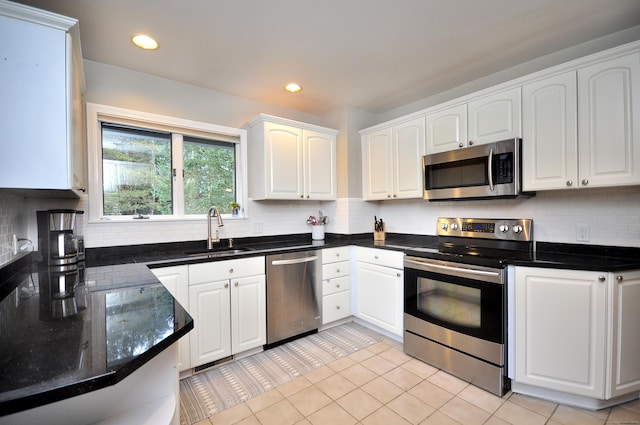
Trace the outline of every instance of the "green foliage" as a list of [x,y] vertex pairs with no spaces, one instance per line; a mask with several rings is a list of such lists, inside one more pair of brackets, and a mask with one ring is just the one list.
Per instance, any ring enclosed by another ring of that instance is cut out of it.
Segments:
[[[103,134],[104,215],[172,215],[172,185],[171,144],[169,136],[159,137],[155,135],[147,137],[143,134],[121,130],[105,130]],[[211,205],[216,205],[222,213],[231,213],[231,203],[236,201],[235,178],[235,151],[232,144],[217,143],[189,142],[185,140],[183,145],[185,214],[205,214]]]

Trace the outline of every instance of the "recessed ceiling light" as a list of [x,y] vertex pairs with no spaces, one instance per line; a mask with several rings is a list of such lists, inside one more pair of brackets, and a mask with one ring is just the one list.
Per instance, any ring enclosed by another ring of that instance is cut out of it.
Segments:
[[289,83],[283,88],[287,91],[291,93],[296,93],[301,91],[302,89],[303,88],[299,85],[295,83]]
[[143,34],[139,34],[132,37],[132,42],[137,46],[146,50],[154,50],[158,48],[158,43],[154,39],[149,36]]

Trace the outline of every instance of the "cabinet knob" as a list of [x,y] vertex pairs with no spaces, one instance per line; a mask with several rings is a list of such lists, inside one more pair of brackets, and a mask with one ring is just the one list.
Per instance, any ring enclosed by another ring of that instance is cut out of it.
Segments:
[[571,180],[567,180],[566,182],[566,186],[571,187],[573,185],[573,181]]
[[397,274],[397,277],[401,277],[401,273],[399,271]]
[[340,306],[339,305],[335,307],[337,308],[335,309],[340,310]]
[[375,255],[374,258],[376,260],[378,260],[379,256],[378,258],[378,255]]
[[335,253],[336,257],[340,257],[340,253],[336,253],[336,255]]
[[389,194],[387,194],[387,198],[390,198],[392,196]]
[[601,282],[605,282],[606,278],[605,276],[601,275],[598,278],[598,280]]
[[396,198],[397,198],[397,194],[394,194],[393,197]]
[[460,142],[458,146],[461,148],[463,147],[463,143]]
[[338,269],[340,268],[336,269],[336,273],[340,273],[340,269]]
[[336,284],[336,288],[340,288],[340,284]]
[[622,282],[623,281],[623,277],[622,275],[618,275],[617,274],[616,279],[618,282]]
[[589,183],[588,179],[583,179],[581,183],[585,186],[588,185],[588,181]]
[[470,145],[468,146],[472,146],[474,143],[471,139],[468,144]]
[[227,282],[224,286],[225,289],[229,288],[229,284]]
[[308,200],[310,197],[310,195],[305,196],[307,197]]
[[239,285],[239,282],[235,282],[234,285],[236,287],[240,286]]
[[234,269],[232,268],[230,268],[229,271],[230,274],[233,274],[234,273]]

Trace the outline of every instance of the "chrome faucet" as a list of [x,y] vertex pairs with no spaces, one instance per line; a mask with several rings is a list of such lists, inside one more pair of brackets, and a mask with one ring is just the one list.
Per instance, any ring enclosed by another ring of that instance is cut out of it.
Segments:
[[207,216],[208,230],[207,245],[207,249],[209,250],[213,249],[213,243],[220,243],[219,232],[216,228],[215,237],[212,236],[212,232],[211,217],[217,217],[217,224],[218,228],[224,226],[221,215],[219,209],[215,206],[211,206],[208,211]]

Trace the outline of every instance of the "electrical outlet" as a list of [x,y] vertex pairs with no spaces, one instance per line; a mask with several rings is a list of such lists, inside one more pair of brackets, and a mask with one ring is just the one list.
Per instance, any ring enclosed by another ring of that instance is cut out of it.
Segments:
[[263,223],[261,222],[254,222],[252,226],[253,232],[255,234],[259,234],[263,233]]
[[590,239],[590,228],[588,224],[576,224],[576,240],[579,241],[589,241]]

